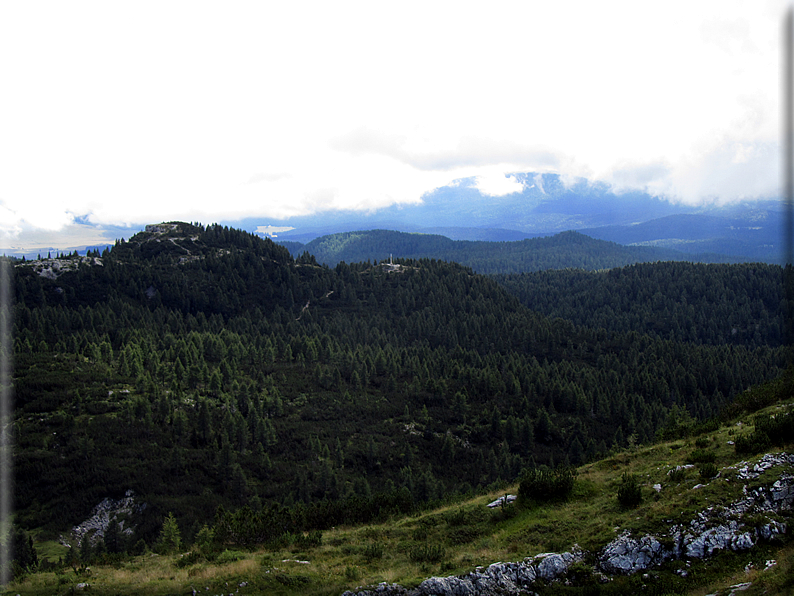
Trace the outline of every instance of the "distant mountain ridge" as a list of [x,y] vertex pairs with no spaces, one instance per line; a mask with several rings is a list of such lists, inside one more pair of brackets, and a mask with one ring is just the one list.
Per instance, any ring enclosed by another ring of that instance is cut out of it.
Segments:
[[738,262],[742,258],[729,258],[715,254],[694,255],[659,247],[635,246],[622,246],[614,242],[595,239],[577,232],[569,231],[550,236],[510,242],[458,241],[439,235],[408,233],[383,230],[338,233],[318,238],[306,244],[287,242],[283,243],[295,257],[307,252],[315,257],[318,262],[331,266],[343,261],[347,263],[387,260],[390,256],[405,259],[432,258],[461,264],[472,268],[475,272],[484,274],[513,273],[572,268],[590,270],[607,269],[642,262],[696,260],[709,263]]
[[[294,228],[279,234],[279,240],[307,243],[319,237],[338,233],[376,229],[444,235],[453,240],[516,241],[574,230],[595,238],[625,245],[652,246],[677,250],[689,255],[715,253],[778,264],[782,262],[782,205],[776,200],[748,201],[736,204],[696,206],[674,203],[641,191],[617,192],[606,184],[582,179],[567,184],[558,174],[517,173],[510,176],[521,185],[521,191],[501,196],[490,196],[480,191],[474,178],[462,179],[428,193],[421,203],[394,205],[370,212],[336,211],[266,222],[271,225]],[[241,228],[252,230],[264,221],[252,218],[239,223]]]
[[[776,200],[756,200],[721,206],[716,204],[695,206],[675,203],[640,191],[618,192],[607,184],[584,179],[566,180],[559,175],[526,172],[509,174],[518,192],[493,197],[482,190],[477,178],[459,179],[425,194],[417,204],[402,203],[370,210],[327,210],[308,215],[279,219],[257,216],[217,222],[229,227],[276,238],[281,242],[307,243],[319,237],[345,232],[380,230],[442,235],[452,240],[471,241],[512,242],[552,235],[569,230],[579,231],[591,237],[620,244],[673,249],[688,256],[690,260],[704,260],[701,255],[708,253],[725,255],[737,261],[761,261],[777,264],[783,263],[782,234],[784,215],[782,203]],[[4,254],[17,257],[60,252],[84,254],[89,250],[106,247],[96,244],[94,233],[90,246],[80,245],[64,236],[62,246],[25,250],[18,248],[6,250]],[[142,224],[138,226],[96,226],[108,240],[131,236],[144,228]],[[85,217],[74,221],[81,226],[92,226]]]

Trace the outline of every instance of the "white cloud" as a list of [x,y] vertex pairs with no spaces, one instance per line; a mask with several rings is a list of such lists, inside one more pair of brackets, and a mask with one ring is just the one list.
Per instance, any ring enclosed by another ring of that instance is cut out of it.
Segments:
[[0,226],[63,229],[80,213],[96,224],[127,224],[178,219],[208,222],[254,216],[278,217],[341,208],[370,210],[393,203],[420,201],[423,194],[457,179],[475,177],[496,196],[516,187],[505,174],[524,171],[557,171],[565,178],[583,176],[664,193],[688,202],[774,194],[777,188],[779,117],[779,41],[784,3],[703,2],[654,4],[629,2],[555,4],[504,2],[475,5],[444,2],[234,3],[230,5],[146,1],[124,4],[78,0],[74,2],[6,3],[0,9],[0,75],[5,91],[0,97],[0,200],[8,212],[0,213]]
[[513,176],[497,175],[491,176],[477,176],[474,185],[482,194],[495,197],[502,196],[523,191],[525,185]]
[[92,225],[73,223],[66,224],[55,230],[49,230],[31,226],[23,222],[13,230],[0,229],[0,251],[7,251],[13,253],[33,254],[53,248],[59,251],[68,252],[88,246],[97,246],[113,244],[117,237],[118,230],[108,231]]

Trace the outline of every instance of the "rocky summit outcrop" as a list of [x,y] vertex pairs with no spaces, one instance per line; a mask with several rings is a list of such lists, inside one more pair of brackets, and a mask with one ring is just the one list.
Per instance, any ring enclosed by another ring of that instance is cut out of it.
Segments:
[[752,548],[761,540],[768,541],[787,532],[787,524],[774,518],[794,510],[794,476],[790,469],[794,464],[794,454],[765,454],[758,462],[743,462],[722,471],[734,470],[738,481],[754,480],[772,467],[782,467],[783,471],[773,484],[752,488],[744,485],[742,498],[726,506],[710,507],[699,513],[687,524],[676,524],[660,530],[657,535],[633,536],[625,530],[593,557],[576,547],[569,553],[546,553],[527,558],[520,562],[496,563],[461,576],[430,577],[413,589],[386,583],[346,592],[342,596],[504,596],[510,594],[533,594],[536,589],[551,582],[565,580],[572,563],[596,559],[592,573],[609,582],[607,575],[628,575],[652,568],[672,559],[704,559],[721,550],[743,551]]

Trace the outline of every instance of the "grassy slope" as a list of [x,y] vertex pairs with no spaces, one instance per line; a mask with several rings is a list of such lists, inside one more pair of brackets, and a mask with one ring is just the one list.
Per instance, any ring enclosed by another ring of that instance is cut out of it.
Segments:
[[[693,438],[632,449],[580,468],[573,497],[566,504],[534,505],[491,511],[484,505],[504,493],[494,493],[411,517],[373,526],[337,528],[324,533],[319,547],[281,546],[247,552],[224,552],[213,562],[202,561],[186,566],[178,565],[182,555],[157,555],[150,553],[110,566],[92,566],[92,577],[77,577],[72,570],[37,573],[7,587],[10,594],[65,594],[79,582],[89,582],[93,594],[188,594],[193,587],[206,594],[229,593],[239,588],[239,594],[340,594],[346,589],[386,581],[412,587],[428,576],[461,574],[496,561],[516,561],[541,552],[566,551],[576,544],[588,551],[597,551],[622,531],[629,530],[636,535],[661,531],[672,523],[687,523],[705,507],[732,502],[740,497],[743,485],[729,468],[739,462],[756,460],[761,456],[739,457],[728,442],[748,430],[754,416],[746,415],[715,431],[699,437],[698,444],[715,453],[722,477],[708,481],[699,477],[696,469],[689,469],[681,482],[671,482],[666,471],[685,462],[697,447]],[[672,561],[644,578],[642,573],[600,586],[593,583],[592,588],[614,594],[640,591],[646,583],[645,593],[711,594],[737,583],[752,581],[753,586],[743,594],[787,594],[794,590],[794,544],[760,545],[748,553],[725,553],[705,562],[692,562],[687,579],[680,578],[674,570],[687,567],[684,561]],[[642,480],[644,501],[636,510],[623,511],[614,497],[623,472],[635,473]],[[772,469],[749,485],[772,483],[781,470]],[[38,545],[41,555],[57,556],[59,547],[46,543]],[[776,559],[778,564],[765,572],[766,561]],[[764,411],[778,411],[783,405],[777,404]],[[657,483],[663,486],[659,494],[651,488]]]

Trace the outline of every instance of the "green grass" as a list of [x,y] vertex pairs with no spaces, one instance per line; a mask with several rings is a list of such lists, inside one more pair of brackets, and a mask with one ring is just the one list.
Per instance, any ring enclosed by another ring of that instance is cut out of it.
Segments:
[[[384,581],[413,587],[431,575],[461,574],[496,561],[516,561],[542,552],[570,550],[574,545],[595,553],[622,531],[659,534],[673,523],[687,523],[706,507],[727,504],[741,497],[743,485],[756,486],[773,482],[781,470],[772,468],[756,480],[742,483],[728,467],[753,458],[737,454],[729,442],[735,435],[735,422],[698,438],[635,448],[579,468],[573,491],[565,502],[515,504],[489,511],[486,504],[507,492],[502,489],[464,502],[378,524],[356,527],[340,527],[275,549],[225,550],[211,562],[197,558],[184,560],[185,553],[161,556],[149,553],[120,562],[114,566],[93,565],[90,578],[77,577],[71,569],[36,573],[8,586],[7,594],[65,594],[79,582],[90,582],[92,594],[157,595],[189,593],[193,587],[204,593],[230,592],[246,581],[246,593],[326,595]],[[762,545],[749,553],[727,553],[706,562],[693,562],[686,582],[673,572],[684,564],[677,560],[649,573],[670,593],[709,594],[740,582],[755,581],[754,587],[745,594],[786,594],[794,587],[791,544]],[[701,478],[696,467],[688,470],[681,478],[671,479],[668,471],[700,457],[705,450],[721,474],[716,478]],[[624,509],[617,500],[617,492],[624,474],[632,474],[638,481],[643,499],[635,509]],[[617,579],[604,589],[606,593],[641,590],[642,575]],[[40,557],[55,560],[67,550],[51,540],[36,542]],[[764,571],[765,560],[777,559],[778,565]],[[660,493],[653,489],[654,484],[662,485]],[[506,490],[516,495],[517,485]],[[588,577],[584,567],[578,575]],[[744,572],[749,561],[754,565]]]

